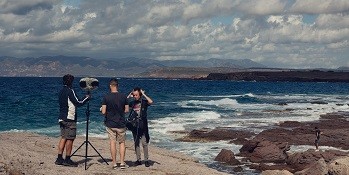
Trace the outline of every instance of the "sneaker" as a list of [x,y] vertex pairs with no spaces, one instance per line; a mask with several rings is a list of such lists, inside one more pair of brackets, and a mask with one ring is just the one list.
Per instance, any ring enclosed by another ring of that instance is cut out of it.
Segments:
[[138,160],[134,162],[135,166],[142,165],[142,162]]
[[114,169],[114,170],[118,168],[118,165],[116,164],[114,165],[113,166],[112,168]]
[[150,162],[149,161],[145,161],[145,167],[149,167],[150,166]]
[[75,162],[70,159],[66,159],[63,163],[64,166],[77,167],[78,165],[79,164]]
[[55,162],[56,165],[63,165],[64,161],[65,160],[61,158],[57,158]]
[[127,167],[127,165],[125,164],[120,164],[120,169],[126,169]]

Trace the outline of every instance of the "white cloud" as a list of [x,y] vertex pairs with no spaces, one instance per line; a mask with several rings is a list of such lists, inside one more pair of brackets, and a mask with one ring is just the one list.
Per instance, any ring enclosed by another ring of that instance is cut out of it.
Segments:
[[299,13],[304,14],[302,13],[315,14],[337,13],[345,12],[349,10],[349,1],[345,0],[296,0],[292,7],[290,8],[290,12],[295,13]]
[[342,14],[338,13],[340,14],[320,14],[316,20],[316,25],[318,28],[329,29],[333,29],[333,30],[345,28],[349,28],[349,15],[347,14]]
[[284,12],[286,5],[287,1],[283,0],[257,0],[259,1],[253,0],[241,0],[240,3],[237,8],[241,11],[247,13],[247,14],[258,15],[266,15],[279,14]]
[[346,40],[339,42],[335,43],[331,43],[326,46],[330,49],[348,49],[349,47],[349,41],[347,40]]
[[[100,58],[121,57],[133,56],[160,59],[208,59],[213,57],[222,58],[243,59],[248,58],[266,65],[288,67],[334,67],[348,63],[345,56],[349,54],[347,50],[349,38],[349,1],[344,0],[203,0],[158,1],[154,0],[113,0],[105,1],[85,0],[80,2],[78,7],[73,7],[64,4],[64,0],[53,0],[49,1],[41,0],[2,0],[0,4],[0,52],[4,55],[24,57],[29,56],[58,55],[63,53],[67,55],[81,55]],[[306,15],[314,13],[314,21],[307,21]]]

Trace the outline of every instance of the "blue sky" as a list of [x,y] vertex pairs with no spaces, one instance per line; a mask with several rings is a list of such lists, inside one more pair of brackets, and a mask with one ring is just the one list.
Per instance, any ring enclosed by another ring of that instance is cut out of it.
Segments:
[[0,56],[25,57],[34,57],[50,55],[85,56],[99,59],[135,57],[162,60],[205,60],[210,58],[233,59],[249,59],[270,67],[293,68],[335,68],[343,66],[349,66],[349,0],[172,0],[168,1],[150,0],[105,0],[101,1],[89,0],[2,0],[0,4]]

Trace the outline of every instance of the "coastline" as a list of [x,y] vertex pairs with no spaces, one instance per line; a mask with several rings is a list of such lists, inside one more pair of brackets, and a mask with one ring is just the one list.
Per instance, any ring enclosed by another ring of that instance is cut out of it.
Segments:
[[[74,174],[78,175],[87,174],[98,174],[103,175],[116,174],[157,174],[161,175],[204,174],[223,175],[227,173],[217,171],[197,162],[195,158],[190,157],[183,154],[160,148],[149,145],[149,151],[151,166],[146,168],[144,164],[139,166],[134,166],[133,162],[135,158],[132,141],[126,140],[126,152],[125,163],[130,166],[123,170],[119,169],[115,170],[112,169],[109,147],[109,139],[89,137],[91,143],[109,164],[108,166],[97,154],[90,145],[88,147],[87,170],[85,170],[85,145],[79,149],[73,158],[71,159],[79,163],[79,167],[71,167],[59,166],[54,164],[57,154],[57,144],[59,138],[52,137],[26,132],[4,132],[0,134],[0,144],[1,148],[0,161],[0,174]],[[74,143],[73,152],[85,141],[85,137],[77,137]]]
[[[349,145],[348,122],[349,113],[345,111],[337,111],[339,112],[320,115],[319,120],[303,122],[293,121],[286,121],[276,124],[272,127],[264,130],[258,134],[254,134],[249,132],[237,130],[230,128],[222,128],[194,130],[183,134],[185,135],[176,141],[189,142],[213,142],[219,140],[224,140],[233,144],[242,145],[238,152],[233,152],[229,150],[222,149],[215,159],[216,160],[237,168],[233,170],[238,173],[242,170],[242,166],[246,166],[259,172],[265,175],[277,174],[286,170],[290,173],[299,175],[338,174],[349,174],[349,155],[348,151]],[[314,144],[315,132],[315,126],[321,129],[319,149],[316,149]],[[303,147],[303,149],[295,149],[295,147]],[[321,172],[315,170],[321,168]],[[292,146],[295,150],[290,150]]]

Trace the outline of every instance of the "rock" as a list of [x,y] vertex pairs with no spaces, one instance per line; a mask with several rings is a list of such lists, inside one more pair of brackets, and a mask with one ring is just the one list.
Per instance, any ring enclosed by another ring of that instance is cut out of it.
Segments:
[[316,151],[312,149],[311,149],[304,152],[298,152],[291,155],[290,154],[286,162],[286,163],[296,171],[300,171],[310,166],[313,162],[317,162],[320,158],[322,158],[327,162],[328,162],[334,159],[335,157],[340,156],[347,155],[347,153],[339,151],[333,150],[320,151]]
[[313,163],[307,168],[301,171],[294,173],[294,175],[326,175],[328,174],[328,170],[327,165],[324,159],[322,158],[317,161]]
[[285,162],[285,161],[287,157],[286,151],[290,148],[288,144],[286,143],[275,142],[271,142],[267,140],[261,139],[262,140],[254,139],[241,147],[239,155],[243,156],[248,157],[251,162],[259,163],[262,162],[266,162],[281,163]]
[[311,102],[311,104],[329,104],[327,102],[319,101],[315,101]]
[[292,173],[286,170],[267,170],[265,171],[264,171],[260,174],[263,175],[293,175]]
[[234,167],[233,170],[235,172],[242,172],[243,170],[244,169],[240,166],[236,166],[238,167]]
[[240,153],[239,155],[243,155],[242,156],[246,155],[246,156],[250,153],[252,153],[257,146],[260,141],[255,139],[250,141],[249,141],[246,143],[239,149]]
[[272,142],[268,141],[261,141],[257,146],[250,157],[251,162],[268,162],[281,163],[286,161],[287,156],[284,151],[277,146],[277,145]]
[[229,140],[234,140],[244,138],[249,138],[254,135],[254,133],[245,131],[239,131],[233,130],[226,128],[219,128],[217,129],[210,130],[206,129],[196,130],[191,131],[188,135],[182,138],[178,139],[177,140],[177,141],[196,142],[206,142],[210,141]]
[[257,165],[255,164],[253,164],[249,166],[251,168],[257,170],[261,172],[268,170],[286,170],[290,172],[294,172],[294,170],[289,167],[285,164],[271,164],[273,165],[269,164],[261,163]]
[[329,174],[334,175],[348,175],[349,173],[349,157],[338,157],[333,160],[328,164]]
[[238,138],[236,139],[235,139],[229,142],[229,143],[233,143],[237,145],[243,145],[249,141],[245,138]]
[[221,151],[214,160],[216,161],[223,162],[230,165],[240,165],[241,163],[235,158],[234,154],[231,150],[223,149]]

